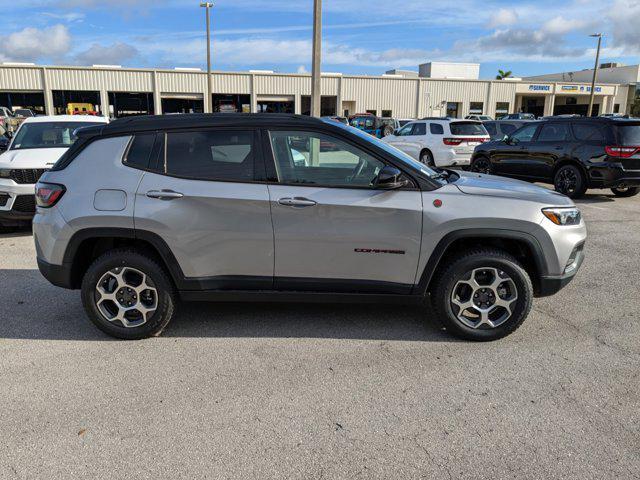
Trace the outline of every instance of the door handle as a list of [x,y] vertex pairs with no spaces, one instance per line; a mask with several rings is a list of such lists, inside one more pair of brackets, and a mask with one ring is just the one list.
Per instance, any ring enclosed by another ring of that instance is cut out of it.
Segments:
[[151,190],[146,193],[146,197],[155,199],[166,200],[170,200],[180,198],[182,198],[184,195],[181,193],[170,190]]
[[308,207],[313,206],[317,204],[317,202],[306,198],[300,197],[296,197],[292,198],[282,198],[277,201],[280,205],[296,207]]

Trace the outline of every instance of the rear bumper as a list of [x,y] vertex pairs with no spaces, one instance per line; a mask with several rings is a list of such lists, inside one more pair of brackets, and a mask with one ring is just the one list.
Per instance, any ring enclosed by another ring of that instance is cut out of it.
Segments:
[[600,164],[593,166],[589,169],[589,175],[590,179],[589,184],[590,188],[614,188],[622,185],[630,187],[635,187],[640,186],[640,170],[625,170],[621,164]]
[[71,265],[64,264],[62,265],[56,265],[48,263],[38,257],[37,262],[39,270],[44,277],[51,283],[56,286],[68,289],[72,289]]

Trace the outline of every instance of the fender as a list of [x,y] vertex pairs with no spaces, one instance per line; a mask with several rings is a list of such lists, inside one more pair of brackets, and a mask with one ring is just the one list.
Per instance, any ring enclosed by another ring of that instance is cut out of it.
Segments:
[[489,238],[515,240],[525,242],[531,249],[534,253],[534,259],[539,276],[548,275],[544,252],[535,236],[526,232],[504,229],[479,229],[465,229],[452,231],[444,236],[439,242],[435,248],[426,264],[418,283],[414,288],[414,294],[425,295],[435,272],[445,252],[455,241],[466,238]]

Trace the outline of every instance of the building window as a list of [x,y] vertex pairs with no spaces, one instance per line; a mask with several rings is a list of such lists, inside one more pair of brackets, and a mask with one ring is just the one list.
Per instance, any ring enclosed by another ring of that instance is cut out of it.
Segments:
[[473,115],[482,115],[483,113],[483,102],[470,102],[470,108],[469,113]]
[[509,109],[510,105],[508,102],[497,102],[496,105],[496,117],[500,116],[501,115],[506,115],[509,113]]
[[620,113],[620,104],[614,104],[614,108],[613,113]]
[[374,115],[377,115],[377,110],[373,109],[368,109],[367,108],[366,113]]
[[394,115],[392,115],[392,110],[382,110],[382,115],[380,116],[390,118]]
[[567,97],[565,101],[566,105],[577,105],[577,98],[575,97]]
[[455,102],[447,102],[446,107],[446,116],[452,118],[459,118],[459,103]]

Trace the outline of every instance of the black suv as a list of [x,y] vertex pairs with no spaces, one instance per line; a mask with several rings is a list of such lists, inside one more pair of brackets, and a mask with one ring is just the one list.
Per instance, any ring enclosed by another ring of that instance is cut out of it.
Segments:
[[640,190],[640,119],[601,118],[554,118],[527,124],[502,140],[485,143],[476,147],[471,162],[471,171],[506,176],[537,182],[552,183],[557,191],[573,198],[581,197],[588,188],[610,188],[615,195],[625,197],[636,195]]

